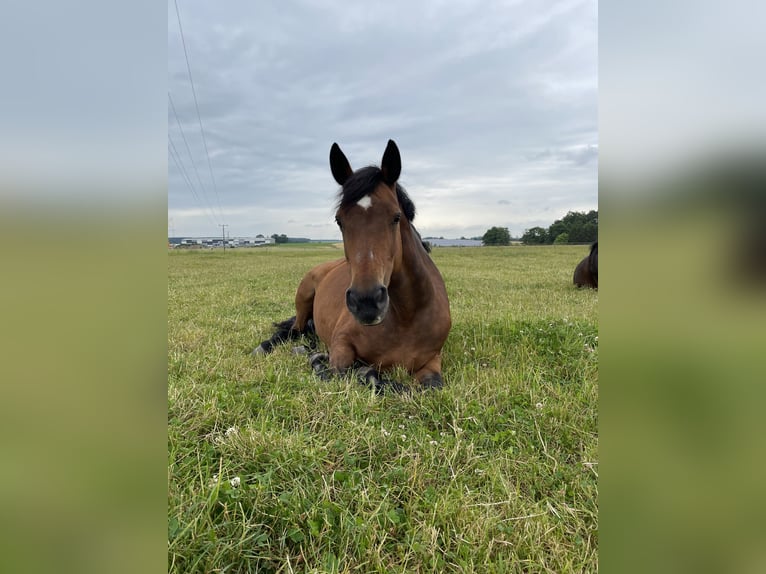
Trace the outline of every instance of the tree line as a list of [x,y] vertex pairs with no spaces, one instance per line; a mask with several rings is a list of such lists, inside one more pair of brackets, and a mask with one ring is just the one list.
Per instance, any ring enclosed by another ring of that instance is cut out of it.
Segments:
[[598,237],[598,210],[592,210],[587,213],[570,211],[562,219],[554,221],[548,228],[536,227],[526,230],[521,239],[523,244],[551,244],[574,243],[591,243],[596,241]]
[[[557,220],[547,228],[539,227],[534,227],[525,231],[521,238],[521,242],[526,245],[581,243],[591,243],[597,241],[598,235],[598,211],[593,209],[589,212],[569,212],[561,219]],[[512,239],[508,228],[500,227],[491,227],[481,239],[484,245],[510,245]]]

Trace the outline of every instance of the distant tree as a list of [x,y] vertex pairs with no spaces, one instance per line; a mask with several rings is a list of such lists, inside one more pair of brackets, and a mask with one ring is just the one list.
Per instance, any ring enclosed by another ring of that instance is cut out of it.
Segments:
[[567,232],[563,232],[559,234],[558,234],[555,239],[553,243],[556,244],[567,244],[569,241],[569,236]]
[[570,223],[563,220],[556,220],[548,229],[546,238],[548,243],[553,243],[557,237],[563,233],[567,233],[567,237],[570,229]]
[[544,244],[548,242],[548,234],[547,230],[541,227],[533,227],[533,228],[526,230],[522,236],[521,240],[523,244],[528,245],[535,245]]
[[258,238],[263,238],[265,237],[261,234],[259,234],[255,237]]
[[561,219],[556,221],[548,228],[547,243],[553,243],[558,236],[562,233],[567,233],[571,243],[590,243],[596,241],[598,234],[598,210],[592,210],[588,213],[580,212],[569,212]]
[[508,229],[509,228],[493,227],[486,231],[482,239],[483,245],[498,246],[505,246],[510,245],[510,233]]
[[597,224],[589,221],[580,227],[573,228],[570,232],[570,241],[580,243],[591,243],[596,241],[598,237],[598,228]]
[[273,234],[271,237],[274,239],[276,244],[287,243],[288,241],[288,237],[284,234]]

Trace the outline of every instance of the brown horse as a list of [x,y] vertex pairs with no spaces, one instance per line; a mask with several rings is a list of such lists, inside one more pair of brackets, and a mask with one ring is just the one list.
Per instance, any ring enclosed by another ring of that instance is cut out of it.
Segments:
[[598,241],[591,246],[590,254],[584,258],[577,266],[574,271],[573,282],[577,287],[587,287],[598,288]]
[[338,145],[333,143],[330,153],[330,167],[335,180],[341,186],[335,219],[342,233],[345,258],[324,263],[313,268],[302,279],[295,296],[296,316],[278,324],[274,335],[255,349],[254,354],[269,353],[275,344],[304,335],[317,335],[330,352],[313,354],[310,360],[316,373],[323,379],[357,368],[360,377],[381,393],[386,385],[398,391],[403,388],[399,383],[381,378],[380,372],[400,366],[415,376],[423,389],[443,387],[441,372],[441,351],[451,327],[449,303],[444,281],[412,223],[416,208],[398,181],[401,169],[401,157],[396,144],[389,139],[380,168],[372,166],[354,171]]

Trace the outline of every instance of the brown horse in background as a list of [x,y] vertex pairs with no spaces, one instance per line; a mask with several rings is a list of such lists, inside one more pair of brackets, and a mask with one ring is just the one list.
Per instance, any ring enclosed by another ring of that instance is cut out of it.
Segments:
[[354,171],[336,142],[331,146],[330,167],[335,180],[341,186],[335,219],[342,233],[345,258],[321,264],[310,270],[301,281],[295,297],[296,316],[278,324],[274,335],[255,349],[254,354],[269,353],[276,344],[305,335],[316,334],[329,350],[329,354],[318,353],[311,356],[311,366],[323,380],[356,367],[361,378],[380,392],[387,386],[396,390],[404,389],[399,383],[381,378],[380,372],[401,366],[416,377],[422,388],[438,388],[443,386],[441,371],[441,351],[451,327],[449,303],[443,279],[412,223],[416,209],[403,188],[397,183],[401,169],[401,157],[396,144],[390,139],[379,167],[371,166]]
[[591,246],[590,254],[583,259],[575,268],[573,279],[573,283],[578,287],[587,287],[598,288],[598,241]]

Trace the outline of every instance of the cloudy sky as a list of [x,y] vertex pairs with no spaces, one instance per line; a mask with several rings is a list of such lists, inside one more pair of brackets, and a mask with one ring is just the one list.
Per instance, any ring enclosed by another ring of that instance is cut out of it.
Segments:
[[[508,227],[515,237],[531,226],[547,226],[570,211],[597,209],[598,125],[597,0],[483,2],[458,0],[363,2],[358,3],[306,0],[275,2],[177,0],[179,21],[174,0],[168,0],[168,231],[187,236],[219,235],[223,223],[231,236],[284,234],[319,239],[339,238],[332,214],[337,188],[327,162],[331,143],[338,142],[354,168],[379,163],[388,138],[397,141],[402,157],[401,182],[417,206],[416,224],[423,236],[466,237],[481,235],[491,226]],[[182,40],[182,28],[199,111],[198,117]]]

